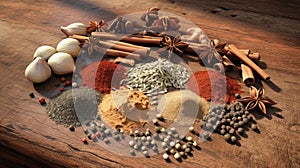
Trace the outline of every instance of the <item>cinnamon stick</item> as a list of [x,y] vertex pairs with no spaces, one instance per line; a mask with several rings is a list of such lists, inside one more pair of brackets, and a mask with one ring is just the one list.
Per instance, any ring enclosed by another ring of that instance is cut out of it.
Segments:
[[101,32],[92,32],[92,36],[99,37],[103,39],[118,40],[130,43],[133,43],[145,45],[160,45],[163,39],[162,36],[160,39],[159,37],[155,38],[151,38],[147,37],[143,38],[143,36],[132,36],[120,35],[107,33]]
[[103,46],[109,48],[117,50],[129,52],[139,54],[142,56],[148,56],[150,52],[150,50],[139,48],[141,49],[129,46],[121,45],[108,42],[100,41],[99,43]]
[[251,53],[247,56],[252,60],[258,62],[260,59],[260,54],[258,53]]
[[120,45],[133,47],[139,49],[145,49],[150,51],[151,49],[148,47],[147,47],[136,45],[129,43],[119,41],[111,40],[107,40],[107,42],[108,42]]
[[249,49],[239,49],[239,51],[248,56],[251,52]]
[[241,64],[242,76],[243,81],[245,85],[250,85],[254,83],[255,81],[253,73],[251,69],[251,68],[244,64]]
[[125,58],[132,59],[139,61],[141,60],[141,56],[139,54],[131,53],[123,51],[112,49],[106,49],[106,51],[104,51],[107,56],[116,57],[121,57]]
[[77,40],[82,42],[86,40],[89,40],[89,37],[80,35],[70,35],[69,38],[72,38],[77,39]]
[[259,67],[250,59],[236,48],[233,44],[232,44],[228,45],[228,47],[229,51],[233,53],[235,55],[246,64],[255,71],[265,80],[269,80],[270,78],[271,77],[267,74]]

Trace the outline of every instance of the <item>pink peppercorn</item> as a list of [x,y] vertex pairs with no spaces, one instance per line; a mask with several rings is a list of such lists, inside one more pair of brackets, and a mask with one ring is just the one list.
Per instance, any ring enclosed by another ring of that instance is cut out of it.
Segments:
[[65,80],[64,86],[67,87],[65,86],[69,86],[73,83],[71,81],[67,80],[66,82]]
[[60,80],[61,82],[65,82],[66,79],[63,77],[61,77]]
[[40,104],[45,104],[46,102],[45,98],[41,97],[40,97],[38,101],[39,101]]
[[87,139],[85,138],[83,138],[82,141],[83,143],[87,143]]
[[59,91],[62,92],[64,91],[64,88],[60,87],[62,88],[59,88]]

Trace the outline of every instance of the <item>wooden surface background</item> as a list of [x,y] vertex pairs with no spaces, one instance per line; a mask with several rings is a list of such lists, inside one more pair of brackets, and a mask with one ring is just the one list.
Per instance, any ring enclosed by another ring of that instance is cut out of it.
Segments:
[[[299,105],[300,45],[300,1],[294,0],[283,1],[277,0],[256,0],[252,1],[228,0],[213,1],[207,0],[198,1],[194,0],[181,1],[175,0],[152,1],[144,0],[125,0],[120,2],[116,0],[76,0],[55,1],[37,0],[12,0],[0,2],[0,80],[0,167],[169,167],[293,167],[300,167],[300,148]],[[24,76],[24,69],[31,62],[34,51],[37,47],[44,44],[54,46],[64,37],[58,27],[75,22],[87,23],[91,20],[110,20],[120,15],[144,11],[151,6],[158,6],[162,11],[176,14],[191,21],[201,28],[211,38],[215,38],[234,44],[240,48],[248,48],[260,53],[263,61],[267,66],[266,72],[271,75],[271,82],[261,82],[267,95],[279,104],[270,109],[268,116],[256,115],[260,134],[251,131],[247,132],[249,138],[241,138],[241,146],[231,145],[225,142],[221,136],[214,134],[211,142],[207,141],[201,144],[202,150],[193,152],[193,156],[180,163],[175,161],[171,163],[166,163],[160,154],[150,158],[134,158],[121,156],[102,148],[96,144],[82,145],[81,138],[85,136],[81,127],[74,132],[56,124],[47,117],[44,107],[40,106],[36,99],[32,99],[27,95],[33,91],[36,95],[43,94],[37,92],[34,87]]]

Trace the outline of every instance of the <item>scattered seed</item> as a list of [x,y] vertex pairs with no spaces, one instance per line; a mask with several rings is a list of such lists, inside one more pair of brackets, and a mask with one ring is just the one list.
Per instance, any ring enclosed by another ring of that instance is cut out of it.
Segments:
[[234,136],[231,136],[231,141],[234,142],[238,139]]
[[163,159],[165,160],[169,159],[169,155],[166,153],[163,154]]
[[180,143],[176,143],[175,146],[176,149],[180,149],[181,145]]
[[251,129],[256,130],[257,130],[257,126],[254,124],[252,124],[251,127]]
[[188,141],[192,141],[193,138],[191,136],[187,136],[189,137],[186,137],[187,142]]
[[179,153],[175,153],[174,156],[175,159],[179,159],[180,158],[180,154]]
[[230,138],[230,134],[225,134],[224,136],[225,140],[229,140]]
[[191,149],[190,148],[186,148],[185,151],[186,153],[190,153],[191,151]]
[[194,131],[194,127],[189,127],[189,131],[193,132]]

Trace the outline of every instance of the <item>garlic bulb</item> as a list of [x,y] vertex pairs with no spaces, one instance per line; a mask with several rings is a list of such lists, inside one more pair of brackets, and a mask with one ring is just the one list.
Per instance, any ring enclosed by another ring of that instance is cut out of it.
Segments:
[[51,70],[49,66],[43,58],[39,57],[37,57],[37,58],[32,61],[34,62],[32,62],[26,67],[25,72],[25,77],[30,81],[34,83],[40,83],[46,81],[51,75]]
[[70,35],[86,35],[87,26],[86,28],[85,24],[81,23],[73,23],[65,27],[61,26],[61,31],[67,35],[69,36]]
[[70,54],[61,52],[57,52],[59,53],[56,53],[49,58],[48,63],[52,69],[54,73],[58,75],[62,75],[70,73],[72,73],[75,67],[75,64],[73,58]]
[[80,52],[81,48],[79,45],[80,45],[79,41],[75,39],[71,38],[66,38],[62,40],[58,43],[56,50],[59,52],[62,52],[67,53],[74,57],[77,57]]
[[56,49],[50,46],[45,45],[43,46],[39,46],[41,47],[37,48],[34,54],[33,58],[40,57],[44,59],[45,60],[50,59],[48,58],[56,52]]

